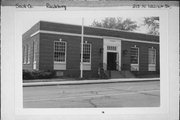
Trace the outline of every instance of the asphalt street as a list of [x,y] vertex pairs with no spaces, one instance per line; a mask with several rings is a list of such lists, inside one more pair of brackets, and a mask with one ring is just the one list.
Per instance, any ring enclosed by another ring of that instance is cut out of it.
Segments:
[[49,86],[23,87],[23,107],[26,108],[85,108],[106,107],[156,107],[160,106],[160,82],[158,81],[147,81],[143,82],[127,82],[113,83],[93,84],[71,85],[63,85]]

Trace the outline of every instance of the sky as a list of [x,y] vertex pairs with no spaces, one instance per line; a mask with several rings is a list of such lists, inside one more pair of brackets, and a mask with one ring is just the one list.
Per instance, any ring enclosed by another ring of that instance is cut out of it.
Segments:
[[[145,16],[139,16],[123,14],[119,14],[118,12],[107,11],[99,12],[100,13],[96,12],[81,12],[77,11],[73,12],[74,11],[68,12],[60,12],[44,11],[46,12],[38,11],[40,12],[34,11],[29,12],[25,11],[26,12],[22,11],[24,12],[18,12],[18,14],[16,16],[17,20],[22,23],[21,24],[22,34],[32,27],[34,24],[41,20],[46,21],[61,23],[73,24],[78,25],[82,25],[82,16],[84,19],[84,25],[87,26],[91,25],[94,20],[99,21],[100,21],[106,17],[121,17],[124,19],[129,18],[134,21],[136,21],[139,25],[143,23],[143,17]],[[142,27],[133,32],[145,33],[147,32],[146,27]]]

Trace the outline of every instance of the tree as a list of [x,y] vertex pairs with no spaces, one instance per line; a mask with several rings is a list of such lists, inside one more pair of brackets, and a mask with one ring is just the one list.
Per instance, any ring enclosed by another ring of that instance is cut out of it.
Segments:
[[138,27],[137,23],[135,22],[137,21],[132,21],[132,20],[128,18],[124,20],[120,17],[116,18],[112,17],[106,17],[106,18],[100,21],[101,22],[94,20],[91,26],[96,27],[110,28],[115,29],[123,30],[128,31],[132,31],[137,29]]
[[145,17],[144,20],[144,25],[148,27],[148,34],[157,35],[159,35],[159,17]]

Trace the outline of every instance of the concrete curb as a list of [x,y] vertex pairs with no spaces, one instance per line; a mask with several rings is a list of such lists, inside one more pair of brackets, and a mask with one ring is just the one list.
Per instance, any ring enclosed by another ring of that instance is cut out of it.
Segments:
[[73,81],[66,81],[50,82],[35,82],[23,83],[23,87],[27,87],[38,86],[46,86],[61,85],[73,85],[88,84],[98,84],[109,83],[124,82],[136,82],[151,81],[158,81],[161,79],[159,78],[130,78],[126,79],[125,78],[121,79],[115,79],[99,80],[89,80]]

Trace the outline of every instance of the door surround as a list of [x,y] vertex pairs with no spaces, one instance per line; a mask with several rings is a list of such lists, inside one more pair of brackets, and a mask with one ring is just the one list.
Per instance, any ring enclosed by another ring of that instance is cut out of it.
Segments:
[[107,53],[109,52],[113,52],[117,53],[117,70],[120,71],[121,71],[121,40],[112,38],[110,37],[105,37],[103,40],[103,66],[104,70],[107,70]]

